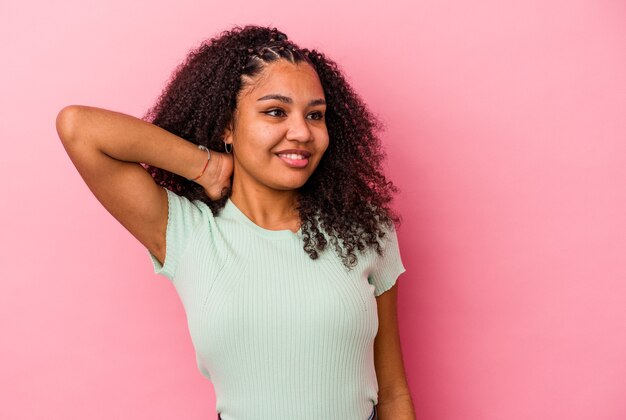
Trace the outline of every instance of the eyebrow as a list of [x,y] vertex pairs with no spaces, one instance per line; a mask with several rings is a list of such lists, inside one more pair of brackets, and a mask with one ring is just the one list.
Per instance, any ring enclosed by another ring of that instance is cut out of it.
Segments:
[[[277,94],[268,94],[258,99],[257,101],[274,100],[278,100],[284,103],[291,104],[293,103],[293,100],[289,97],[283,95]],[[309,102],[308,106],[325,105],[326,105],[326,101],[324,99],[320,98],[321,99],[315,99]]]

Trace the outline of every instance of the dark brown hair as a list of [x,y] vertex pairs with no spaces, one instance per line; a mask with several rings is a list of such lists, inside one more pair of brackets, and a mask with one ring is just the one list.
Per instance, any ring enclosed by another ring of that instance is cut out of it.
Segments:
[[[295,63],[306,61],[317,71],[326,97],[327,107],[325,115],[330,144],[314,173],[299,190],[298,208],[302,224],[303,248],[313,260],[328,246],[327,236],[346,267],[353,267],[357,262],[356,250],[363,252],[372,246],[379,255],[383,253],[378,238],[384,238],[400,219],[389,206],[398,188],[383,175],[382,164],[385,157],[378,134],[382,130],[382,125],[348,83],[336,63],[318,51],[297,47],[286,35],[275,28],[248,25],[244,27],[235,27],[203,42],[188,54],[183,63],[178,66],[155,105],[142,118],[195,144],[200,144],[217,151],[224,152],[223,133],[231,121],[237,105],[237,96],[243,86],[242,76],[254,76],[261,71],[266,63],[281,59]],[[217,201],[210,200],[200,185],[163,169],[145,165],[156,183],[192,200],[200,200],[207,204],[216,215],[223,206],[232,191]]]

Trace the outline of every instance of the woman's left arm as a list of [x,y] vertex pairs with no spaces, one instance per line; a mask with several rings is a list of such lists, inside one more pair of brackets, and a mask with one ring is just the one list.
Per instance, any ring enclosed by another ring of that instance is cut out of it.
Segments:
[[378,310],[379,326],[374,345],[374,354],[376,373],[379,386],[378,404],[376,408],[379,420],[415,420],[415,415],[403,365],[397,319],[397,297],[398,287],[397,282],[393,287],[376,297]]

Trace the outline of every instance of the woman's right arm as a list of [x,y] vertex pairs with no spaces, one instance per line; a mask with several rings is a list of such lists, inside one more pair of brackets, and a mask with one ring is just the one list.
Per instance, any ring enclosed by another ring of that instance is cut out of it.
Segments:
[[[189,179],[197,176],[203,169],[207,159],[207,152],[199,149],[196,145],[146,121],[121,113],[93,107],[72,105],[61,109],[56,120],[57,132],[68,155],[89,188],[106,209],[163,264],[165,256],[165,244],[168,215],[168,203],[166,191],[154,181],[151,176],[138,162],[164,169]],[[221,173],[224,169],[223,154],[211,151],[211,157],[202,180],[224,178]]]

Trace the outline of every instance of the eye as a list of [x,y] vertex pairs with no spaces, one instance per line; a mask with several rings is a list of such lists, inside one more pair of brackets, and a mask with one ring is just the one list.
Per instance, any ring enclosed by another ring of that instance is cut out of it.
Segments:
[[324,115],[322,112],[318,111],[317,111],[310,114],[309,114],[312,118],[314,120],[320,120],[324,119]]
[[272,109],[265,112],[264,113],[271,116],[277,117],[284,116],[286,115],[282,109]]

